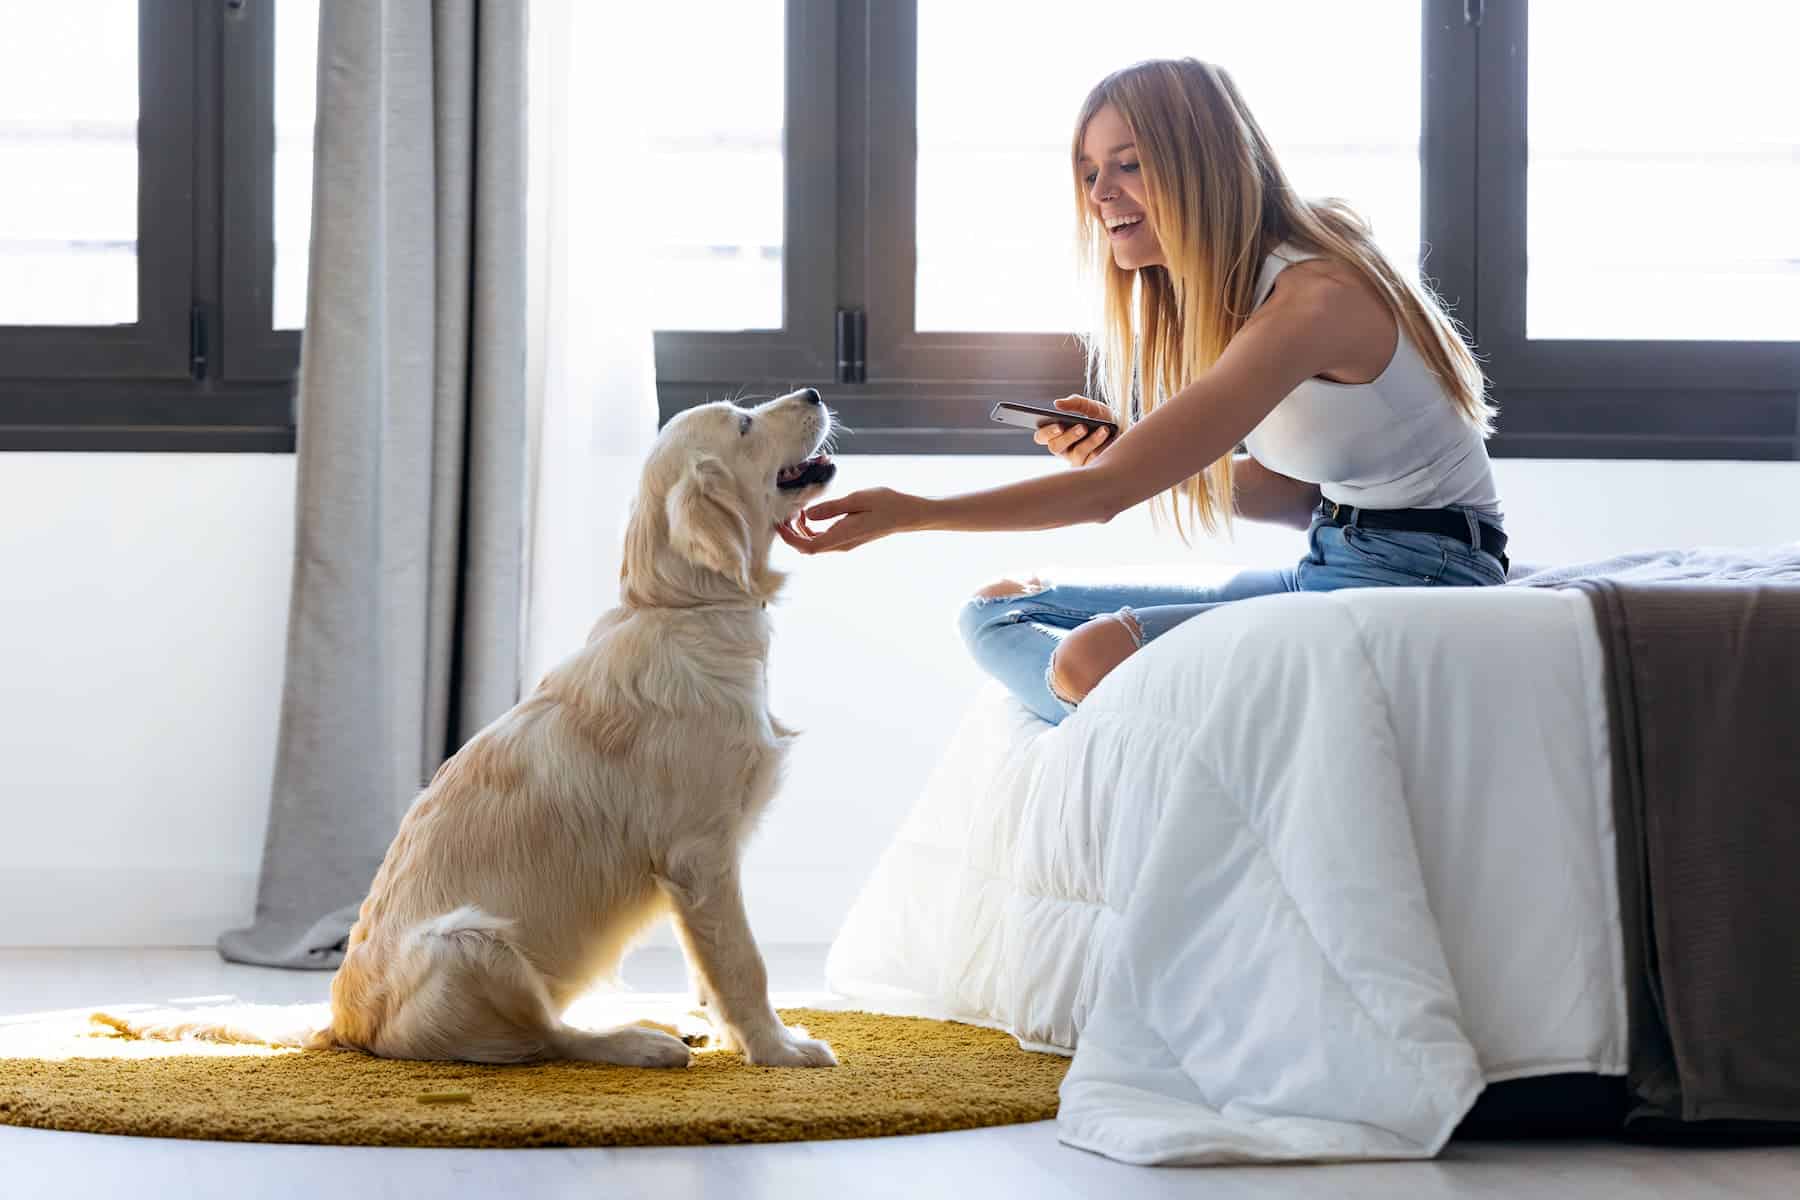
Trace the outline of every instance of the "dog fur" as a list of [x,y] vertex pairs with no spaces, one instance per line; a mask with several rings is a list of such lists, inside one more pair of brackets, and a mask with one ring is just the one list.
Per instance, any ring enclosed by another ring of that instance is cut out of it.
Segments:
[[[829,412],[810,388],[750,409],[722,402],[688,410],[667,423],[649,454],[625,538],[620,605],[600,617],[583,648],[548,672],[535,690],[446,761],[407,813],[365,900],[331,988],[331,1023],[301,1040],[310,1047],[355,1049],[384,1057],[502,1063],[570,1059],[641,1066],[686,1066],[690,1050],[677,1036],[641,1025],[595,1032],[565,1025],[560,1013],[595,981],[612,975],[625,950],[657,916],[669,913],[720,1041],[758,1065],[829,1066],[836,1062],[828,1045],[782,1025],[769,1002],[765,968],[749,928],[740,887],[741,851],[777,784],[792,733],[769,712],[767,702],[768,606],[783,578],[767,564],[775,529],[821,491],[834,469],[820,453],[832,430]],[[231,1027],[188,1023],[162,1032],[235,1041]]]

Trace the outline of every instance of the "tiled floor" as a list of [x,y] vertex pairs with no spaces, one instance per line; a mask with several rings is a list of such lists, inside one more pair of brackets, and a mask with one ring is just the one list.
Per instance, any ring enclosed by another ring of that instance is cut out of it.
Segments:
[[[1454,1144],[1435,1162],[1309,1167],[1166,1169],[1128,1167],[1059,1145],[1052,1122],[918,1137],[729,1147],[598,1150],[405,1150],[195,1142],[94,1136],[0,1127],[0,1197],[274,1197],[463,1195],[698,1198],[925,1197],[1103,1197],[1109,1200],[1174,1197],[1403,1197],[1407,1200],[1489,1197],[1782,1198],[1800,1197],[1800,1149],[1673,1150],[1602,1143]],[[325,997],[328,975],[237,967],[222,963],[208,950],[0,950],[0,1024],[34,1013],[130,1004],[163,1004],[233,995],[248,1003],[318,1002]],[[822,987],[822,947],[775,948],[767,955],[778,1003],[801,1002]],[[676,992],[684,981],[674,952],[647,949],[627,963],[625,981],[641,993]]]

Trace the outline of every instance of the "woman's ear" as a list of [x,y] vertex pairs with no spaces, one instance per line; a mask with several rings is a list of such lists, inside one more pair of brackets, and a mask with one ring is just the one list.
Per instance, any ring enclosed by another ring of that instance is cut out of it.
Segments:
[[721,460],[710,455],[699,457],[687,467],[667,495],[665,504],[672,546],[684,559],[725,576],[747,592],[751,591],[752,549],[750,524],[742,511],[743,501],[732,475]]

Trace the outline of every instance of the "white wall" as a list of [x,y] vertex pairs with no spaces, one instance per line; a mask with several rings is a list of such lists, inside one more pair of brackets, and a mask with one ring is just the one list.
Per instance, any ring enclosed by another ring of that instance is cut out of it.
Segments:
[[251,911],[272,771],[293,539],[293,458],[286,455],[161,455],[0,453],[0,830],[0,944],[203,944]]
[[[282,455],[0,455],[0,876],[0,944],[204,944],[251,913],[272,771],[292,543],[293,460]],[[921,786],[979,678],[963,655],[952,621],[962,596],[1002,572],[1068,564],[1284,563],[1300,553],[1299,534],[1247,525],[1235,544],[1203,544],[1190,551],[1134,513],[1105,526],[1026,535],[915,535],[808,561],[776,547],[792,576],[777,621],[772,677],[775,711],[807,732],[747,865],[752,921],[766,942],[825,941]],[[1572,561],[1667,545],[1772,543],[1800,538],[1800,464],[1501,461],[1497,465],[1516,557],[1526,561]],[[1000,482],[1043,468],[1037,459],[842,458],[840,487],[882,484],[930,494]]]

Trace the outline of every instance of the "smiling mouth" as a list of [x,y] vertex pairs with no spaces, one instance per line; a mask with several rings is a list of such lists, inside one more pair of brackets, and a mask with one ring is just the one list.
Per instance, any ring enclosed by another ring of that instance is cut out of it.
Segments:
[[1140,215],[1130,217],[1109,219],[1106,223],[1109,236],[1112,240],[1119,240],[1130,237],[1138,231],[1143,223],[1143,217]]
[[784,468],[777,475],[777,487],[782,490],[797,490],[811,486],[829,483],[834,476],[837,469],[829,454],[821,454]]

